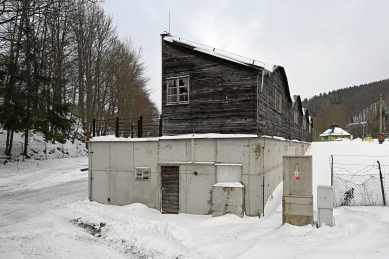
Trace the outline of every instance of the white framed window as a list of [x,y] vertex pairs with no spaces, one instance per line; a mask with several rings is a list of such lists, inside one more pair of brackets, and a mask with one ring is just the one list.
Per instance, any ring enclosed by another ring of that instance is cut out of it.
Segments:
[[274,89],[274,109],[281,113],[282,111],[282,96],[280,92],[276,89]]
[[150,167],[136,167],[135,170],[135,180],[150,180]]
[[167,90],[167,104],[182,104],[189,103],[189,75],[184,77],[169,78],[166,80]]

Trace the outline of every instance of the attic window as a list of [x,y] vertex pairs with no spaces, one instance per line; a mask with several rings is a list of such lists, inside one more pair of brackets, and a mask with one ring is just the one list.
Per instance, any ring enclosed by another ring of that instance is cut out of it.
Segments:
[[274,89],[274,109],[281,113],[282,111],[282,96],[280,92],[276,89]]
[[176,78],[171,78],[167,79],[167,104],[176,104],[189,103],[189,77],[178,77]]
[[150,167],[139,167],[135,168],[136,171],[135,180],[149,180],[150,178]]

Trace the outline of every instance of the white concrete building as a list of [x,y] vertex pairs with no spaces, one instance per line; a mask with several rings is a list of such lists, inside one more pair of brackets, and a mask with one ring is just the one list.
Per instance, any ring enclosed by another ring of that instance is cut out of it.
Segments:
[[181,136],[174,136],[155,138],[116,138],[112,136],[96,137],[90,141],[89,154],[89,199],[105,204],[124,205],[135,203],[141,203],[166,213],[212,214],[212,206],[219,206],[212,203],[212,188],[216,183],[225,182],[237,182],[244,185],[244,204],[241,205],[246,215],[261,215],[264,204],[273,191],[282,180],[282,161],[283,155],[304,155],[310,143],[294,141],[288,141],[280,138],[260,137],[253,135],[200,134]]

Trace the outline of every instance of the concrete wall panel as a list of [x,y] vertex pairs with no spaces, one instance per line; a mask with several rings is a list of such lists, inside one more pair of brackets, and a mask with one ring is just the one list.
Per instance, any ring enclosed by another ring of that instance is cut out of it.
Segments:
[[110,153],[109,157],[110,157],[109,162],[111,171],[115,171],[128,172],[133,170],[133,154],[134,152],[133,147],[134,143],[129,142],[112,142],[114,143],[110,143]]
[[109,196],[111,201],[110,203],[117,205],[127,205],[132,203],[133,201],[133,183],[134,173],[132,172],[123,172],[111,171],[110,174],[110,196]]
[[157,173],[158,169],[158,142],[154,141],[150,141],[152,142],[135,142],[134,145],[134,160],[133,167],[150,167],[152,173]]
[[[187,165],[187,196],[186,201],[188,205],[187,208],[186,213],[195,214],[211,214],[211,198],[212,186],[216,183],[215,174],[215,166],[199,165]],[[197,175],[193,173],[191,172],[197,172]],[[180,196],[186,194],[180,194]]]
[[[249,215],[254,216],[258,216],[262,211],[262,175],[249,175],[249,182],[247,186],[245,183],[246,189],[246,196],[249,197],[249,203],[246,203],[246,214]],[[265,202],[266,204],[266,199]]]
[[216,162],[221,163],[228,163],[235,164],[242,163],[243,161],[242,149],[248,149],[248,140],[246,139],[217,139],[217,151]]
[[189,162],[190,160],[190,156],[188,159],[187,154],[187,145],[190,145],[190,140],[182,139],[178,140],[160,140],[159,145],[159,160],[161,161],[182,162]]
[[217,165],[216,168],[216,181],[217,183],[226,182],[242,182],[242,166],[232,165]]
[[150,178],[150,180],[135,180],[135,175],[133,178],[134,184],[133,191],[134,189],[133,196],[133,202],[136,203],[141,203],[147,205],[148,207],[160,210],[160,199],[161,199],[160,195],[161,191],[160,182],[161,182],[160,177],[158,173],[153,173],[152,171]]
[[110,163],[109,164],[110,148],[110,142],[99,142],[95,143],[91,143],[90,146],[90,150],[89,157],[92,162],[92,166],[90,167],[94,170],[105,171],[109,171],[109,167]]
[[213,186],[212,193],[212,216],[221,216],[227,214],[231,214],[236,215],[240,217],[244,217],[244,187],[229,187]]
[[108,197],[109,199],[110,193],[110,177],[109,172],[105,171],[92,171],[91,175],[93,179],[90,181],[92,181],[91,188],[92,200],[101,203],[105,204],[109,204]]
[[[195,150],[195,157],[194,161],[197,162],[215,162],[216,160],[216,140],[214,139],[196,139],[194,140]],[[188,148],[187,146],[188,152],[188,156],[191,160],[191,148],[190,141],[188,141]]]

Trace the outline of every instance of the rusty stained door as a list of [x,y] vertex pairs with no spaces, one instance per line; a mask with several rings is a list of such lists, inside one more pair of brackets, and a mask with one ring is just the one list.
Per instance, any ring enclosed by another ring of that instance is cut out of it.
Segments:
[[178,214],[179,208],[179,166],[161,166],[162,194],[162,212],[169,214]]

